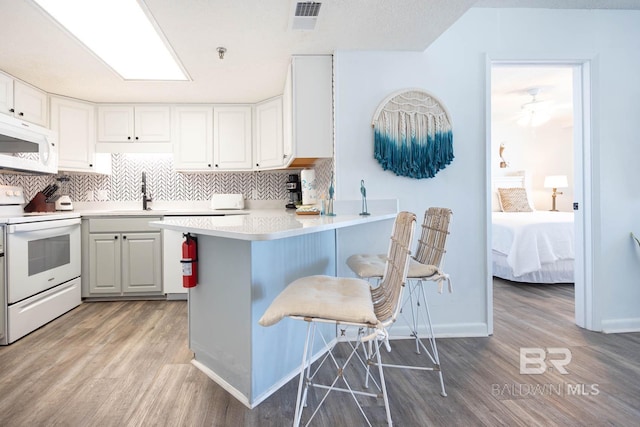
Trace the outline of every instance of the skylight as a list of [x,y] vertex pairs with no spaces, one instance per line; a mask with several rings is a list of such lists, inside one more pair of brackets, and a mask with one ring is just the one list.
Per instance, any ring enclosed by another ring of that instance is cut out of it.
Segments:
[[33,0],[45,11],[125,80],[189,80],[142,1],[129,0]]

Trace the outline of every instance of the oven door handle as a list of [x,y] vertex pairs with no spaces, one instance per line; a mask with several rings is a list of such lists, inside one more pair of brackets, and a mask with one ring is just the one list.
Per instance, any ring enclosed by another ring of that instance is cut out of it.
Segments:
[[76,225],[81,223],[81,218],[71,218],[73,219],[55,220],[41,221],[37,222],[17,224],[10,224],[7,228],[7,232],[11,234],[41,230],[49,230]]

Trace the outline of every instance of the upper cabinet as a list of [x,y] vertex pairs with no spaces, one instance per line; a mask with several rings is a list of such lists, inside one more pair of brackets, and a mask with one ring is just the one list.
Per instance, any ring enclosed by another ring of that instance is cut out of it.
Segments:
[[216,105],[214,106],[177,106],[173,108],[173,138],[174,168],[180,171],[237,171],[252,170],[252,107],[245,105]]
[[333,69],[331,55],[293,56],[285,88],[284,105],[284,111],[291,111],[290,117],[285,114],[285,147],[291,137],[290,144],[293,148],[293,157],[297,160],[289,162],[289,166],[296,166],[296,161],[307,159],[328,158],[333,157]]
[[98,113],[98,142],[108,144],[99,146],[107,151],[166,152],[171,151],[171,108],[167,105],[99,105],[97,109]]
[[26,121],[46,127],[48,126],[48,98],[46,93],[40,90],[14,79],[7,75],[0,73],[0,113],[10,115],[20,119]]
[[99,154],[95,153],[96,133],[95,129],[96,113],[96,107],[92,104],[62,97],[52,96],[50,101],[51,113],[51,129],[58,132],[59,162],[59,170],[64,171],[103,173],[107,174],[111,172],[111,157],[107,154]]
[[213,130],[213,148],[214,170],[223,171],[252,170],[252,108],[248,105],[244,106],[240,105],[230,105],[228,106],[215,106],[213,113],[214,117]]
[[176,170],[191,171],[200,171],[213,170],[213,108],[204,106],[179,106],[172,109],[172,116],[173,120],[172,129],[172,135],[174,158],[174,166]]
[[254,165],[256,169],[271,169],[281,167],[285,164],[288,157],[284,154],[283,147],[283,111],[282,96],[259,103],[255,106],[254,143],[254,153],[255,163]]
[[[254,104],[169,105],[165,104],[95,104],[52,95],[50,104],[48,94],[17,80],[6,74],[0,73],[0,112],[56,130],[60,136],[60,170],[97,173],[98,158],[111,159],[96,153],[173,153],[175,170],[194,171],[244,171],[308,167],[319,158],[331,158],[333,154],[333,55],[300,55],[292,58],[282,95]],[[52,108],[49,121],[49,104]],[[109,173],[107,168],[99,173]]]

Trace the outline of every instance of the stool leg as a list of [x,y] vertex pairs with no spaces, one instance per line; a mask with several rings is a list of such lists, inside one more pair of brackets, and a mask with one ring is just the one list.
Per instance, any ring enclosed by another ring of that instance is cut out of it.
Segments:
[[416,349],[416,353],[419,354],[421,353],[420,348],[420,340],[418,331],[419,315],[420,297],[419,292],[416,296],[416,300],[415,305],[413,300],[414,292],[416,292],[421,283],[421,280],[416,283],[410,281],[411,283],[409,295],[411,308],[411,312],[413,324],[413,332],[415,340]]
[[392,422],[389,404],[387,392],[386,385],[384,377],[383,366],[381,359],[380,353],[380,349],[381,345],[380,346],[376,341],[375,345],[376,359],[378,367],[380,380],[381,390],[386,412],[388,426],[392,426]]
[[[436,341],[431,319],[430,312],[425,292],[423,287],[421,286],[420,291],[420,295],[422,299],[426,314],[429,331],[429,337],[428,337],[432,350],[432,358],[437,367],[440,382],[441,386],[441,396],[446,397],[447,395],[445,389],[442,370],[440,364]],[[422,281],[420,281],[420,285],[422,286]],[[428,355],[430,353],[427,351]]]
[[310,338],[312,334],[315,335],[315,324],[312,322],[308,322],[307,329],[307,333],[304,345],[298,389],[296,402],[296,406],[294,418],[294,426],[296,427],[300,425],[303,407],[306,405],[306,400],[308,388],[308,384],[306,378],[308,375],[310,367],[309,353],[309,349],[311,341]]

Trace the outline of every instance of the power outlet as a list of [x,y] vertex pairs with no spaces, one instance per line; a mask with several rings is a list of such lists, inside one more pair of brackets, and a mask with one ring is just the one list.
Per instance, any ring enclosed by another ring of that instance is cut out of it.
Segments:
[[109,194],[108,190],[104,190],[104,189],[102,190],[97,190],[97,199],[100,201],[107,201],[109,198]]
[[89,201],[94,201],[94,192],[91,190],[90,190],[86,192],[86,200]]

